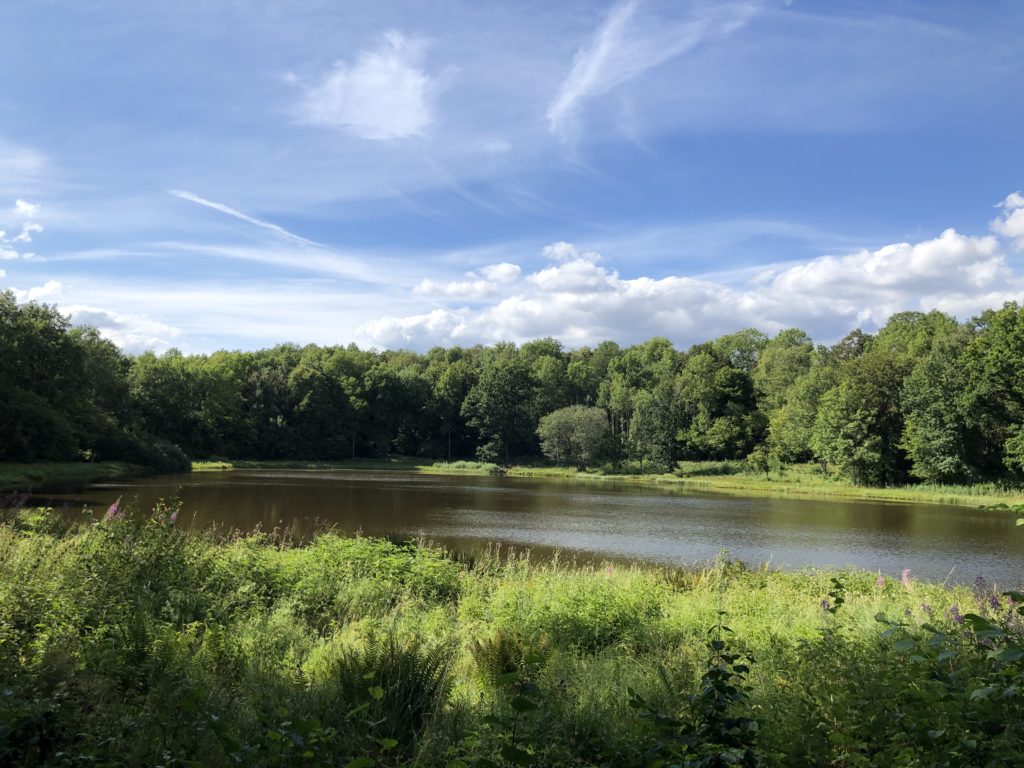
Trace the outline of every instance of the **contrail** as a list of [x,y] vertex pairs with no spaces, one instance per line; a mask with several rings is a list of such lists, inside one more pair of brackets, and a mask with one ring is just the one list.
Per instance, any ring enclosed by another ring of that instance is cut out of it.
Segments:
[[293,241],[317,247],[326,247],[321,244],[295,234],[276,224],[258,219],[221,203],[214,202],[187,191],[181,190],[168,190],[169,194],[174,196],[212,209],[273,232],[283,237]]

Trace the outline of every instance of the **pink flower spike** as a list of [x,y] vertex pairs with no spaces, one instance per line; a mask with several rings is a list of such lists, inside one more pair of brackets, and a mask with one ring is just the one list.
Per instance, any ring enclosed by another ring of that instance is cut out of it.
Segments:
[[908,567],[902,570],[901,578],[901,582],[903,586],[909,588],[911,584],[909,575],[911,571]]
[[883,589],[885,584],[885,579],[883,575],[879,572],[876,582],[876,587],[879,589]]
[[177,509],[170,516],[169,521],[172,526],[176,523],[178,513]]
[[105,516],[105,521],[109,521],[117,519],[123,519],[124,515],[123,511],[120,510],[121,495],[108,509]]

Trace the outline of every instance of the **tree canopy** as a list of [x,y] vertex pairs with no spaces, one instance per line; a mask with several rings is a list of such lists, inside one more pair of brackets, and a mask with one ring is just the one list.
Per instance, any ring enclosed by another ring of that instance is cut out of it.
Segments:
[[874,336],[856,330],[831,347],[817,345],[800,329],[786,329],[771,337],[749,328],[679,351],[664,337],[623,348],[611,341],[567,351],[555,339],[431,350],[426,354],[345,346],[287,345],[251,352],[124,354],[92,329],[75,327],[52,306],[20,302],[9,291],[0,295],[0,461],[119,459],[166,467],[184,466],[185,458],[332,459],[398,454],[448,460],[471,457],[501,462],[541,457],[578,466],[629,461],[644,469],[670,470],[679,460],[736,459],[751,455],[759,468],[768,460],[819,461],[825,468],[860,483],[885,484],[910,481],[951,482],[1024,478],[1024,308],[1012,302],[962,324],[941,313],[904,312],[893,316]]

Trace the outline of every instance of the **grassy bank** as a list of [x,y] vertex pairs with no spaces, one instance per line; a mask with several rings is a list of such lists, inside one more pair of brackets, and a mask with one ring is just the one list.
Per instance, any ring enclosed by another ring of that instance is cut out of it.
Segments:
[[304,548],[262,534],[224,539],[176,531],[166,506],[142,515],[76,526],[49,511],[7,511],[0,530],[0,763],[7,765],[405,766],[888,765],[1013,765],[1024,733],[1020,618],[990,585],[953,589],[879,574],[747,570],[726,560],[683,569],[577,567],[569,563],[538,564],[493,552],[466,563],[432,547],[323,534]]
[[151,471],[137,465],[120,462],[39,462],[30,464],[12,463],[0,463],[0,492],[25,491],[60,485],[82,484],[104,480],[136,476]]
[[817,464],[790,465],[766,475],[751,470],[745,462],[680,462],[673,473],[641,474],[635,466],[630,474],[608,469],[581,472],[569,467],[515,465],[504,467],[489,463],[469,461],[439,462],[415,458],[399,457],[385,460],[359,459],[329,462],[261,461],[193,462],[193,471],[204,471],[253,468],[400,470],[434,474],[506,475],[512,477],[593,480],[665,485],[739,495],[853,499],[917,503],[934,503],[967,506],[1024,503],[1024,491],[992,483],[969,485],[945,485],[923,484],[889,487],[861,486],[823,474]]

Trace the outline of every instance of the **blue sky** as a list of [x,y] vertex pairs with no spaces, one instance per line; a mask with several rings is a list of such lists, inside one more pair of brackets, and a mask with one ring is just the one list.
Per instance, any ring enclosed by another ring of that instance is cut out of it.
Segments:
[[247,2],[58,2],[6,0],[0,7],[0,63],[7,75],[0,97],[0,282],[24,300],[54,302],[77,322],[93,324],[127,350],[258,348],[285,341],[411,348],[556,336],[572,347],[611,338],[626,344],[663,334],[682,347],[750,325],[769,332],[796,325],[829,342],[857,325],[872,331],[895,310],[939,308],[964,318],[1008,300],[1024,301],[1024,4],[1015,1],[978,3],[698,2]]

